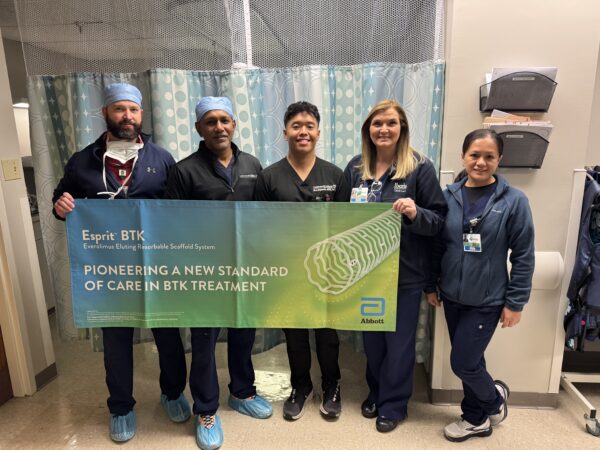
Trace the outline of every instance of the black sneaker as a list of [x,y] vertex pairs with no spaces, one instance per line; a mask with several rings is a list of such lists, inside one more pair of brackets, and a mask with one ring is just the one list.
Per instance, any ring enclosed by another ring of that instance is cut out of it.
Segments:
[[361,412],[363,416],[364,417],[370,419],[374,418],[378,416],[378,410],[375,402],[371,402],[369,398],[365,399],[361,405]]
[[326,389],[323,394],[323,398],[322,402],[320,406],[320,411],[322,415],[326,418],[331,419],[336,419],[340,416],[341,412],[341,400],[340,387],[338,382],[337,384]]
[[307,402],[312,398],[313,394],[312,388],[308,394],[303,394],[298,392],[297,389],[293,389],[289,397],[285,402],[283,406],[283,415],[284,419],[289,420],[297,420],[303,415]]

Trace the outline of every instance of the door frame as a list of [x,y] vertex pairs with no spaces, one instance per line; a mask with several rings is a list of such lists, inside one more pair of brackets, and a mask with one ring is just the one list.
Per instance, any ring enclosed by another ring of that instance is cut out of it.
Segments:
[[14,397],[20,397],[36,393],[36,383],[28,337],[26,331],[24,312],[21,304],[15,300],[21,297],[16,270],[14,250],[10,237],[8,219],[4,197],[2,182],[0,182],[0,322]]
[[0,406],[7,402],[9,400],[15,396],[12,390],[12,385],[10,377],[4,344],[0,326],[0,384],[5,382],[9,383],[5,387],[9,389],[3,391],[4,387],[0,386]]

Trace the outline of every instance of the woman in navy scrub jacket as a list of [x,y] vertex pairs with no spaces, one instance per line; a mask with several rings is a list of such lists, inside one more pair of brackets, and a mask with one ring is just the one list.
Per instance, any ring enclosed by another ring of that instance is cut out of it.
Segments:
[[422,293],[430,279],[431,239],[442,229],[447,208],[434,167],[430,160],[409,147],[409,129],[406,114],[397,102],[385,99],[374,106],[362,127],[362,153],[351,160],[345,170],[346,179],[353,189],[353,196],[368,193],[368,201],[387,202],[392,203],[395,210],[402,214],[396,332],[363,332],[363,338],[367,362],[366,377],[370,392],[360,408],[364,417],[376,419],[376,429],[381,432],[389,432],[407,417],[407,404],[412,393],[413,375],[415,359],[415,338]]
[[[464,139],[462,157],[466,177],[448,186],[444,193],[449,208],[444,229],[440,236],[432,271],[433,281],[426,291],[429,303],[436,306],[443,304],[452,347],[450,359],[452,370],[462,380],[464,395],[461,405],[463,413],[461,419],[446,426],[443,433],[449,441],[463,441],[472,437],[484,437],[492,434],[492,427],[506,419],[509,390],[503,381],[493,379],[486,369],[484,353],[500,321],[503,329],[519,324],[522,310],[529,298],[534,267],[534,227],[527,198],[522,192],[510,186],[504,178],[495,173],[502,156],[503,141],[493,130],[481,129],[470,132]],[[512,267],[509,275],[507,269],[507,258],[509,249]]]

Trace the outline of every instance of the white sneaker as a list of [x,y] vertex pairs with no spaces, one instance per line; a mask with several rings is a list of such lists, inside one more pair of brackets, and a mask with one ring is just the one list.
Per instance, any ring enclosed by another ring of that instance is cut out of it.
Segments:
[[444,435],[449,441],[456,442],[461,442],[473,437],[486,437],[492,435],[492,427],[489,419],[479,426],[475,426],[463,419],[449,424],[444,428]]
[[506,419],[508,412],[507,404],[507,400],[510,395],[510,391],[508,387],[505,383],[500,380],[494,380],[495,386],[504,401],[500,407],[498,413],[490,415],[489,419],[492,426],[496,426]]

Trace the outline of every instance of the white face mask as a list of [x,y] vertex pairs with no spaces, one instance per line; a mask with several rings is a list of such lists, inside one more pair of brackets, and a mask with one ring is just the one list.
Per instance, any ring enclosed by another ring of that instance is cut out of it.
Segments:
[[138,156],[139,149],[143,147],[143,143],[137,143],[125,141],[108,141],[106,150],[105,155],[118,161],[122,164],[124,164],[130,160]]
[[[126,186],[133,173],[138,157],[138,152],[144,145],[143,143],[139,143],[124,141],[107,141],[106,146],[106,150],[103,156],[103,171],[102,175],[106,191],[97,193],[100,195],[109,195],[111,200],[115,198],[122,190],[126,189]],[[133,159],[133,162],[130,173],[116,192],[109,192],[106,177],[106,158],[107,156],[116,160],[123,164]]]

